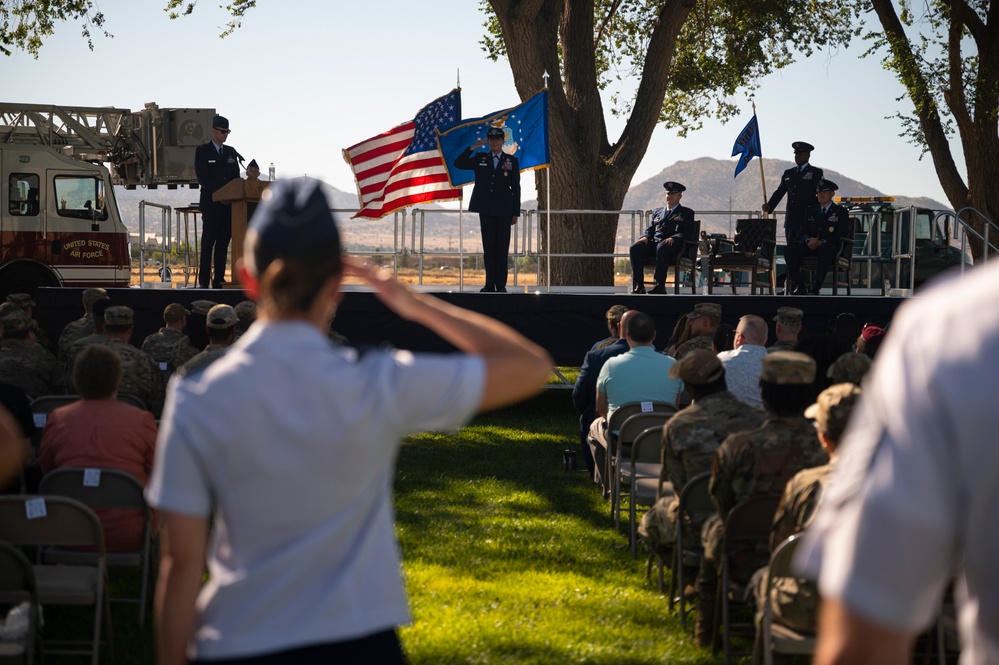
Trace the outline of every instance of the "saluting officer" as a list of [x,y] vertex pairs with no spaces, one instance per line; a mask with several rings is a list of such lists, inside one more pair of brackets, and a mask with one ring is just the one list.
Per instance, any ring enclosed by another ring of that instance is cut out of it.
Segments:
[[798,230],[804,219],[807,208],[817,203],[816,194],[816,186],[823,177],[823,170],[809,164],[810,155],[814,148],[811,144],[801,141],[792,142],[796,166],[786,170],[782,176],[781,183],[770,198],[762,207],[764,213],[773,212],[786,193],[788,197],[784,222],[785,238],[788,244],[798,236]]
[[685,239],[693,239],[690,235],[690,226],[694,220],[694,211],[679,204],[686,187],[680,183],[668,180],[663,186],[666,191],[666,206],[658,208],[653,212],[651,223],[640,238],[630,247],[630,257],[633,276],[632,293],[645,293],[643,269],[645,260],[655,256],[656,262],[654,277],[655,285],[650,294],[666,294],[665,281],[669,265],[682,250]]
[[[520,177],[519,163],[516,157],[502,151],[506,133],[500,127],[490,127],[485,138],[481,138],[459,155],[454,162],[455,168],[475,170],[475,181],[469,205],[470,211],[479,213],[483,248],[485,273],[485,284],[480,292],[506,292],[511,227],[517,223],[521,208]],[[490,151],[474,152],[487,142]]]
[[[844,207],[832,202],[833,196],[838,187],[835,183],[829,180],[821,180],[817,188],[818,204],[807,208],[805,220],[797,236],[793,241],[789,240],[785,254],[787,269],[787,292],[798,295],[809,294],[819,294],[828,269],[840,246],[840,240],[849,222],[849,213]],[[804,256],[818,256],[818,261],[813,283],[810,287],[802,282],[800,271],[800,259]]]

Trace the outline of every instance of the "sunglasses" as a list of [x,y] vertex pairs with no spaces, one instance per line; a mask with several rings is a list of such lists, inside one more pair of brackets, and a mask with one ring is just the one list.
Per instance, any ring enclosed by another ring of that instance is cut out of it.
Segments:
[[213,128],[215,132],[216,131],[223,134],[228,135],[232,131],[228,129]]

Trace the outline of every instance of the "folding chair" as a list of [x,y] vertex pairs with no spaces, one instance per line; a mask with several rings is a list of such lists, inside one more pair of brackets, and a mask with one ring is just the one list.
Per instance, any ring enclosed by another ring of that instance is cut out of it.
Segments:
[[[43,477],[39,486],[39,494],[66,496],[78,500],[93,509],[121,509],[141,511],[145,522],[142,548],[133,551],[107,552],[106,557],[108,566],[141,568],[140,592],[138,597],[124,598],[109,598],[113,601],[139,603],[139,626],[143,626],[146,612],[152,555],[152,512],[145,499],[143,484],[132,475],[116,469],[88,469],[73,467],[64,467],[50,472]],[[42,555],[45,563],[64,563],[75,564],[92,562],[95,553],[52,548],[47,548]]]
[[611,495],[611,514],[614,519],[616,530],[620,528],[622,476],[623,470],[627,467],[631,453],[631,447],[637,436],[650,427],[662,427],[677,410],[674,405],[661,402],[648,402],[653,406],[652,410],[634,414],[622,423],[617,437],[615,450],[608,452],[609,478],[612,482]]
[[[844,225],[844,232],[841,236],[839,249],[830,264],[830,270],[832,278],[832,295],[838,295],[838,288],[841,283],[846,286],[848,297],[852,293],[852,260],[855,242],[854,230],[856,223],[856,218],[850,218],[848,224]],[[805,256],[800,259],[799,264],[800,271],[814,274],[818,266],[818,258],[813,256]]]
[[20,550],[8,543],[0,541],[0,603],[15,606],[25,602],[29,603],[28,622],[28,630],[23,638],[16,640],[0,641],[0,661],[6,662],[12,658],[18,658],[18,662],[30,665],[35,662],[36,653],[39,649],[40,637],[39,607],[36,580],[31,563]]
[[[669,610],[671,611],[678,600],[681,624],[686,629],[686,605],[684,567],[699,567],[703,556],[703,548],[699,537],[692,544],[684,541],[684,524],[689,523],[696,526],[701,525],[716,511],[709,492],[710,471],[695,476],[687,481],[680,494],[677,518],[677,532],[669,594]],[[659,573],[660,589],[662,585],[662,560],[659,564]]]
[[637,401],[623,404],[615,409],[607,423],[609,447],[605,456],[603,475],[604,482],[608,488],[612,487],[613,482],[611,473],[612,469],[611,460],[612,456],[617,454],[617,444],[618,436],[614,431],[619,431],[624,422],[633,415],[653,411],[664,411],[672,413],[676,411],[675,405],[661,402],[647,401]]
[[814,653],[816,640],[814,632],[810,633],[799,632],[774,620],[771,600],[776,581],[782,578],[796,577],[790,568],[801,534],[795,534],[777,546],[771,557],[768,569],[768,576],[761,629],[762,635],[760,636],[765,665],[773,665],[773,654],[800,655],[810,655]]
[[[0,539],[16,545],[44,547],[51,546],[96,548],[96,565],[33,565],[38,591],[38,601],[43,605],[71,605],[94,606],[94,621],[92,639],[86,642],[74,641],[61,641],[67,648],[63,651],[54,651],[46,644],[47,653],[80,654],[91,653],[92,665],[98,665],[100,653],[102,620],[106,635],[109,659],[113,661],[113,641],[110,607],[106,592],[106,565],[103,532],[99,520],[90,508],[71,498],[55,496],[0,496]],[[90,649],[85,650],[69,648],[89,643]]]
[[755,570],[765,565],[765,561],[759,561],[760,553],[769,552],[769,536],[780,497],[763,495],[750,497],[733,507],[725,520],[725,529],[722,547],[721,572],[718,588],[716,607],[715,636],[712,641],[713,653],[717,653],[718,614],[720,610],[725,664],[731,665],[731,645],[733,624],[731,618],[733,605],[750,608],[751,620],[737,627],[750,629],[755,635],[755,623],[752,619],[752,608],[744,601],[746,588],[750,577]]
[[632,444],[629,466],[618,473],[620,484],[626,484],[630,487],[629,506],[629,536],[633,559],[637,556],[637,521],[636,508],[639,503],[646,506],[653,506],[660,491],[664,491],[667,497],[672,494],[672,486],[667,483],[668,487],[660,489],[660,479],[663,467],[661,450],[662,426],[657,425],[644,430],[637,436]]
[[134,406],[143,410],[149,410],[149,409],[145,402],[139,397],[133,394],[127,393],[119,393],[117,397],[118,401]]
[[70,404],[80,399],[80,395],[45,395],[34,398],[30,404],[36,429],[36,433],[32,440],[32,445],[37,453],[40,442],[43,429],[47,420],[48,415],[57,408]]
[[[714,270],[721,270],[731,273],[748,271],[751,276],[750,280],[751,294],[756,295],[758,276],[762,274],[768,278],[767,285],[772,296],[775,292],[776,219],[738,219],[737,223],[733,251],[721,253],[712,252],[708,259],[708,293],[713,295],[714,279]],[[732,293],[736,294],[736,281],[732,273],[731,284]]]
[[[699,263],[697,258],[701,221],[696,219],[684,231],[686,239],[684,240],[682,249],[675,257],[671,265],[674,273],[674,294],[680,294],[681,273],[686,273],[690,284],[692,294],[696,294],[696,273]],[[655,256],[644,260],[643,266],[656,266]],[[654,281],[643,280],[646,285],[655,285]]]

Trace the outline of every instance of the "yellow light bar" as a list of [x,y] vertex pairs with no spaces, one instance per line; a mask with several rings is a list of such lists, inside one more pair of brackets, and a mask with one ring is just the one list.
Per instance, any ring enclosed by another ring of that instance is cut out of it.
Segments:
[[895,201],[895,197],[889,196],[878,197],[864,196],[856,196],[852,197],[837,197],[834,199],[838,202],[864,203],[883,202],[891,202]]

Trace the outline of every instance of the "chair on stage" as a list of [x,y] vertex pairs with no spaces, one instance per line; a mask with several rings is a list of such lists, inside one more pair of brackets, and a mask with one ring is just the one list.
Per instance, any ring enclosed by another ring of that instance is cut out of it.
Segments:
[[[776,292],[775,283],[776,219],[739,219],[737,223],[733,251],[719,253],[714,250],[708,258],[707,282],[709,294],[713,294],[715,269],[730,272],[731,292],[736,294],[736,282],[734,272],[749,272],[751,293],[756,295],[759,275],[766,276],[770,295]],[[717,248],[717,243],[712,246]]]
[[[832,295],[838,295],[838,288],[841,284],[846,286],[847,295],[852,295],[852,259],[854,251],[856,219],[851,217],[848,224],[844,225],[844,231],[840,238],[840,244],[839,248],[830,264],[829,268],[832,278]],[[813,276],[818,266],[818,256],[804,256],[799,261],[800,271],[808,273]],[[809,283],[814,280],[810,278]]]
[[[699,266],[698,257],[698,242],[701,225],[701,220],[696,220],[689,225],[689,229],[684,231],[683,247],[671,263],[674,277],[674,294],[680,294],[681,274],[685,273],[690,284],[691,294],[696,294],[696,272]],[[644,260],[644,266],[656,266],[656,260],[654,256]],[[654,280],[644,279],[645,286],[655,286]]]

